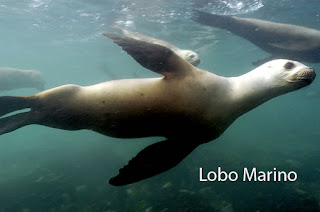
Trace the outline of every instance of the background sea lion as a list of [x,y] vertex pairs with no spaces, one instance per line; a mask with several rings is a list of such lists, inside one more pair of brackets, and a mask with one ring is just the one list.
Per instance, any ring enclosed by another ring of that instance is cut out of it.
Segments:
[[198,55],[196,52],[189,50],[184,50],[179,48],[168,42],[158,39],[150,37],[140,33],[130,31],[121,27],[117,25],[113,25],[112,27],[121,31],[123,35],[127,36],[127,37],[151,43],[160,45],[168,48],[175,52],[177,55],[181,57],[195,66],[199,65],[200,64],[200,60]]
[[273,59],[286,58],[303,62],[307,62],[316,63],[320,62],[320,31],[314,29],[288,24],[278,23],[256,19],[250,18],[241,18],[232,16],[212,14],[196,10],[193,19],[194,20],[202,24],[227,30],[246,39],[270,54],[270,57],[255,62],[254,65],[258,65]]
[[151,136],[163,136],[167,140],[150,145],[137,154],[129,163],[119,171],[119,175],[110,180],[111,185],[125,185],[148,178],[174,167],[199,145],[210,141],[218,137],[240,116],[272,98],[298,89],[310,84],[315,77],[315,70],[298,62],[286,60],[276,60],[267,63],[242,76],[227,78],[196,68],[178,56],[168,48],[159,45],[111,34],[105,34],[118,44],[143,66],[164,76],[157,78],[133,79],[116,80],[85,87],[74,85],[66,85],[35,94],[36,95],[22,97],[6,96],[0,97],[0,117],[8,113],[29,107],[31,111],[0,118],[0,135],[30,124],[36,124],[68,130],[74,130],[89,129],[110,136],[121,138],[135,138]]
[[44,90],[44,85],[45,83],[41,72],[33,70],[21,70],[13,68],[9,68],[3,67],[4,68],[0,68],[0,91],[11,90],[21,88],[35,88],[39,90]]

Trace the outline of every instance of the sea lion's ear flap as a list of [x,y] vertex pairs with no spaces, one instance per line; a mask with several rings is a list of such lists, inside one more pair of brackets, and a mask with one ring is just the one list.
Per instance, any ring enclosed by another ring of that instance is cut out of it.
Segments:
[[183,75],[187,73],[191,70],[193,66],[185,60],[181,58],[168,48],[160,45],[150,43],[143,41],[137,40],[127,37],[117,35],[108,33],[102,34],[112,39],[115,43],[119,45],[139,63],[144,67],[150,70],[165,76],[170,77],[177,75]]
[[179,142],[175,140],[168,140],[160,142],[150,145],[137,154],[138,155],[129,161],[128,165],[119,170],[119,174],[115,177],[109,180],[110,185],[119,186],[134,183],[153,176],[166,171],[174,167],[179,163],[196,148],[198,144],[194,142]]

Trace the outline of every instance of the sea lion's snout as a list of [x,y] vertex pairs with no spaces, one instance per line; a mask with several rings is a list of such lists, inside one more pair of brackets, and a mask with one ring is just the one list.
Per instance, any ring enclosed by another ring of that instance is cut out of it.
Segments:
[[197,66],[200,64],[200,59],[196,59],[196,60],[191,62],[192,65]]
[[294,76],[295,80],[302,82],[306,85],[308,85],[312,83],[316,76],[316,73],[314,69],[310,67],[309,67],[305,69],[301,71],[300,71]]
[[179,56],[183,58],[190,63],[195,66],[199,65],[200,64],[200,60],[199,56],[196,52],[189,50],[179,50],[181,51],[177,52]]
[[306,72],[305,76],[306,74],[306,80],[308,84],[311,84],[315,78],[316,77],[316,73],[314,69],[313,68],[309,68],[309,70],[310,71]]

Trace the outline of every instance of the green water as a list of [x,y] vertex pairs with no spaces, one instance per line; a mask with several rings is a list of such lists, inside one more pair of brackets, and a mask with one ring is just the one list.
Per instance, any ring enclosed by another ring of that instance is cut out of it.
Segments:
[[[219,138],[214,141],[199,147],[176,167],[166,172],[146,180],[123,187],[112,187],[107,181],[118,173],[118,169],[123,166],[144,147],[163,138],[132,139],[128,140],[111,138],[89,131],[80,131],[72,132],[33,125],[25,127],[0,137],[0,211],[84,211],[269,211],[318,211],[320,199],[320,132],[319,109],[320,97],[315,96],[311,98],[309,94],[320,91],[319,79],[316,79],[311,85],[298,91],[275,98],[241,117]],[[320,30],[319,1],[231,1],[227,4],[222,1],[165,1],[128,1],[22,0],[18,1],[0,0],[0,66],[37,70],[42,72],[46,81],[46,89],[66,84],[90,85],[113,79],[145,77],[154,77],[158,75],[142,67],[110,40],[102,35],[103,32],[115,32],[110,26],[116,23],[131,30],[136,31],[171,42],[182,48],[196,50],[202,61],[198,67],[223,76],[237,76],[254,69],[251,63],[268,55],[250,43],[225,31],[202,26],[190,20],[192,8],[201,8],[207,11],[302,25]],[[219,167],[226,171],[236,170],[240,174],[245,167],[268,171],[275,167],[279,170],[294,171],[299,175],[295,182],[243,182],[239,180],[235,182],[199,182],[199,167],[209,170],[215,170]],[[30,95],[36,93],[36,89],[28,88],[2,92],[1,95]],[[320,64],[305,64],[311,66],[320,71]]]

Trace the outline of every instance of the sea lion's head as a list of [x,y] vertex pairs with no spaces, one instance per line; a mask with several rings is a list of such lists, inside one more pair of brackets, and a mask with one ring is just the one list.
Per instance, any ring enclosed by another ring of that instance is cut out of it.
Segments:
[[198,54],[196,52],[189,50],[180,50],[178,54],[181,57],[192,64],[192,65],[196,66],[200,64],[200,60]]
[[31,87],[38,89],[39,91],[43,91],[45,88],[45,81],[44,81],[42,73],[40,71],[30,70],[25,71],[29,74],[30,81],[29,82]]
[[295,61],[284,59],[279,59],[275,60],[272,60],[241,76],[228,78],[231,86],[231,88],[228,97],[230,96],[232,100],[232,107],[230,107],[232,112],[231,118],[233,118],[243,114],[249,111],[267,101],[275,97],[297,90],[310,84],[315,79],[316,75],[314,69],[303,64]]
[[273,60],[266,63],[259,67],[262,71],[267,73],[269,79],[268,80],[272,82],[277,87],[284,90],[286,92],[290,92],[299,89],[308,85],[312,83],[316,76],[316,73],[314,69],[296,61],[289,60],[283,59],[276,59],[278,60]]

